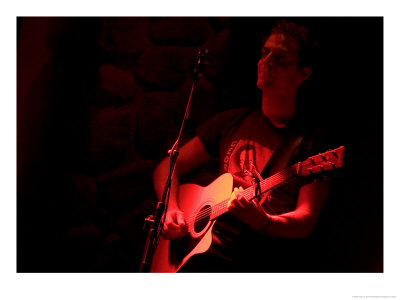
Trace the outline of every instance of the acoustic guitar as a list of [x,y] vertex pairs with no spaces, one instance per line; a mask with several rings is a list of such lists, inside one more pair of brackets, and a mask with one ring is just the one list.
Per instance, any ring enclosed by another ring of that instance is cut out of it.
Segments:
[[[188,231],[182,238],[171,240],[167,240],[160,236],[153,257],[150,269],[150,272],[176,272],[194,255],[206,252],[210,248],[212,241],[212,229],[217,218],[228,211],[227,204],[231,196],[233,185],[233,176],[229,173],[225,173],[219,177],[209,185],[205,187],[193,184],[184,184],[179,187],[178,207],[184,212],[184,217],[188,227]],[[310,157],[287,168],[259,182],[259,187],[261,187],[261,194],[268,192],[297,177],[312,176],[331,171],[343,167],[343,158],[345,147],[341,147]],[[256,198],[256,186],[254,185],[247,188],[240,193],[249,201]]]

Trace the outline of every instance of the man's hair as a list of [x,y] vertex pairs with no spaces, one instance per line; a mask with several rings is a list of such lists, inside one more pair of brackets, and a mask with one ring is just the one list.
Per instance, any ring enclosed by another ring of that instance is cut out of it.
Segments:
[[271,34],[283,34],[285,37],[294,39],[298,44],[300,48],[299,51],[299,57],[298,68],[305,67],[313,68],[314,59],[316,54],[317,42],[313,37],[309,30],[303,26],[299,24],[291,22],[281,19],[282,20],[277,20],[270,33]]

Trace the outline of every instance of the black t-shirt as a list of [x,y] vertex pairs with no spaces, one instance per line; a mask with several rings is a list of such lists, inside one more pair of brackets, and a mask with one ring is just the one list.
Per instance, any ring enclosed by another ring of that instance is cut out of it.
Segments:
[[[197,134],[204,147],[210,156],[219,158],[219,166],[220,174],[228,172],[233,175],[235,186],[243,185],[245,181],[249,185],[253,184],[254,167],[261,174],[274,152],[280,145],[286,136],[301,136],[301,143],[293,152],[286,166],[291,165],[310,156],[326,150],[316,143],[312,134],[306,134],[296,119],[282,129],[276,128],[258,108],[242,108],[225,111],[217,115],[206,122],[197,129]],[[296,178],[268,194],[268,201],[263,201],[264,209],[271,214],[280,214],[294,210],[297,200],[298,189],[303,185],[310,182],[310,178]]]
[[[253,164],[258,173],[262,173],[274,152],[281,144],[288,135],[301,136],[301,142],[289,159],[286,165],[291,165],[310,156],[327,150],[321,143],[316,143],[315,132],[309,131],[307,135],[302,125],[296,117],[284,128],[278,130],[264,115],[259,108],[242,108],[240,109],[233,109],[220,113],[197,128],[197,135],[209,155],[214,158],[219,158],[219,168],[220,174],[228,172],[232,174],[237,187],[245,181],[251,185],[253,179],[245,170],[252,170]],[[189,260],[192,265],[187,266],[189,271],[198,270],[199,266],[209,271],[237,271],[282,270],[282,263],[280,262],[274,267],[268,259],[269,257],[276,258],[278,254],[289,250],[290,246],[279,247],[279,242],[268,240],[253,231],[228,212],[219,218],[213,228],[213,242],[210,250],[205,254],[206,258],[194,257]],[[264,209],[271,214],[281,214],[295,209],[299,189],[303,185],[311,181],[307,179],[295,179],[270,193],[267,198],[262,199]],[[291,266],[290,258],[286,258],[287,264]],[[222,257],[224,262],[219,266]],[[267,269],[263,263],[267,263]],[[288,257],[287,253],[282,255]]]

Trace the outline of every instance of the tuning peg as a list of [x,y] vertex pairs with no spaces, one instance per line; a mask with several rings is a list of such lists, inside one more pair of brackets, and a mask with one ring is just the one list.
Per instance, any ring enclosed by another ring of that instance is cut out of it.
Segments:
[[314,166],[316,164],[314,160],[312,159],[314,158],[309,158],[309,159]]
[[326,157],[324,156],[326,155],[320,154],[320,157],[325,161],[327,161]]

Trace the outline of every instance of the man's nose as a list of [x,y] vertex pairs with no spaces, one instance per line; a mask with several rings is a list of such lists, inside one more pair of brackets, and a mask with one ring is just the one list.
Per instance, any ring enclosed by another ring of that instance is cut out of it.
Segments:
[[262,57],[261,59],[262,63],[266,64],[267,65],[272,66],[272,65],[274,61],[272,54],[273,53],[268,53],[268,54]]

